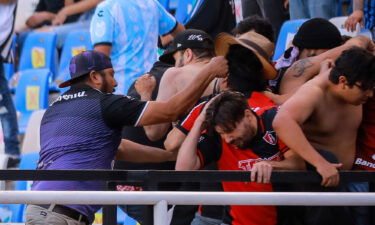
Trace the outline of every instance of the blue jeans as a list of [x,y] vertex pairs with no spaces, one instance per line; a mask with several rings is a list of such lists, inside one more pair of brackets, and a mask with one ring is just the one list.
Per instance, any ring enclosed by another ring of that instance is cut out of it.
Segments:
[[[352,206],[351,209],[354,219],[356,225],[370,225],[370,207],[368,206]],[[355,183],[348,183],[345,187],[351,192],[369,192],[369,183],[365,182],[357,182]]]
[[18,127],[16,111],[14,106],[9,88],[8,83],[5,77],[2,58],[0,56],[0,119],[2,126],[4,138],[5,149],[5,153],[9,155],[18,156],[20,155],[19,143],[18,138]]
[[291,20],[308,18],[315,18],[317,17],[322,18],[329,19],[336,16],[337,14],[338,1],[336,0],[290,0],[289,5],[290,18]]
[[195,217],[191,223],[191,225],[219,225],[223,224],[221,220],[216,219],[203,216],[201,214],[197,213],[196,212]]

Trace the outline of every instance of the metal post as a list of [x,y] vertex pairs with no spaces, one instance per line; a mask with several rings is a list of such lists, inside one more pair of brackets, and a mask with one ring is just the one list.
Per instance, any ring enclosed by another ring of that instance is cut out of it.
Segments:
[[[103,207],[103,225],[117,225],[117,205],[106,205],[104,206]],[[108,182],[107,185],[107,190],[110,191],[116,190],[116,183],[112,182]]]
[[168,206],[167,201],[163,200],[160,201],[154,205],[154,225],[166,225],[168,220]]

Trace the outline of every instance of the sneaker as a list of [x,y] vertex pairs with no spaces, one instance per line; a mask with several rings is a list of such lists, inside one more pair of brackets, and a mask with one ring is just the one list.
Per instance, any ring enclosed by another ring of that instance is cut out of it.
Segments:
[[20,160],[19,158],[9,157],[8,160],[7,164],[7,168],[18,168],[19,166]]

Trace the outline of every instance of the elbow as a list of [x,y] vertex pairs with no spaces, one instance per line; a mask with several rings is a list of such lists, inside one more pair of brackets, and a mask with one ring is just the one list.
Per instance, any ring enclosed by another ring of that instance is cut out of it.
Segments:
[[284,121],[284,117],[280,111],[275,117],[272,123],[272,126],[275,132],[278,133],[279,133],[283,126]]
[[171,139],[172,138],[167,138],[164,142],[164,146],[167,151],[176,151],[179,147],[179,145],[178,147],[176,141]]
[[161,139],[162,137],[163,136],[157,133],[158,132],[153,132],[145,131],[147,138],[151,141],[155,142]]

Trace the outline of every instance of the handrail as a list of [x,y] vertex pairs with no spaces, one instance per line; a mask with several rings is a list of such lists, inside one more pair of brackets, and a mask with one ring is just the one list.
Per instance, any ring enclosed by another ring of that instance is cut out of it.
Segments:
[[[139,182],[149,181],[166,182],[182,182],[186,181],[193,182],[210,182],[233,181],[249,181],[250,177],[248,171],[207,171],[203,170],[195,171],[180,171],[158,170],[0,170],[0,180],[77,180],[116,181]],[[314,171],[272,171],[271,183],[294,183],[297,181],[300,183],[319,183],[321,180],[320,176]],[[340,180],[344,182],[375,182],[375,172],[369,171],[340,171]]]

